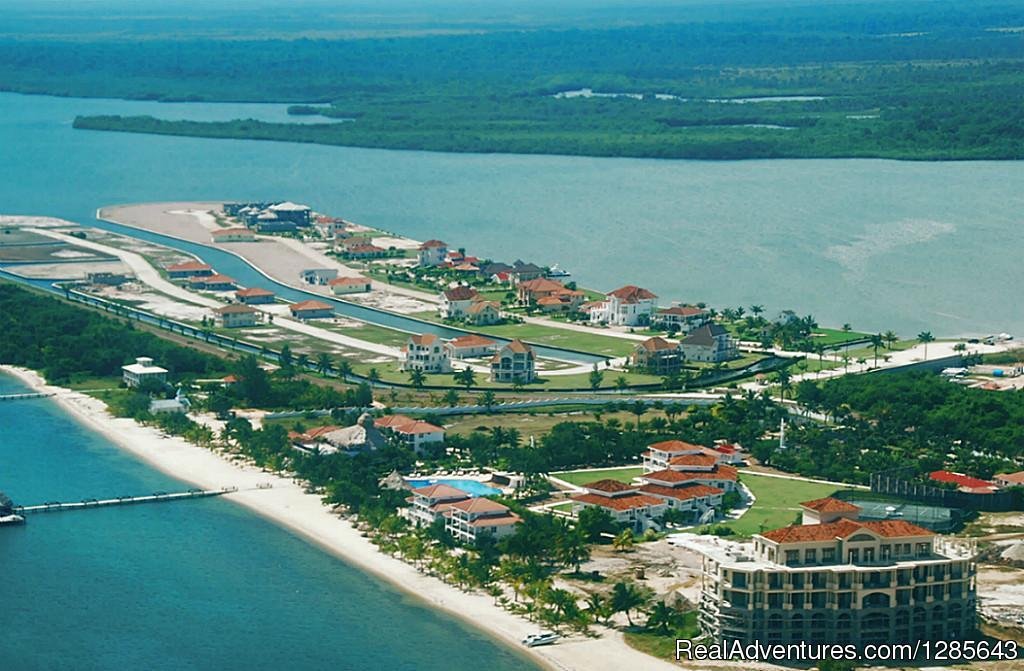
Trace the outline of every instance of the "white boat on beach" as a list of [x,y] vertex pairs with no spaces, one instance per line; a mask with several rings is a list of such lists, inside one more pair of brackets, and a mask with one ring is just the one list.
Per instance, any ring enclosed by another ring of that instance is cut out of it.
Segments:
[[528,647],[536,647],[551,644],[560,639],[560,635],[550,631],[546,631],[528,635],[521,642]]
[[0,525],[17,525],[25,523],[25,518],[19,515],[13,514],[8,515],[0,516]]

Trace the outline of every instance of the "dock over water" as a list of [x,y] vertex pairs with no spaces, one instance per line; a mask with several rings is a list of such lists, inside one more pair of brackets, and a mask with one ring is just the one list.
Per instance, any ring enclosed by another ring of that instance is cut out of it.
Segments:
[[28,392],[26,393],[20,393],[0,395],[0,402],[43,398],[55,396],[57,392]]
[[157,492],[149,495],[135,496],[125,496],[108,499],[85,499],[75,502],[64,502],[54,501],[41,504],[24,506],[13,506],[13,513],[20,515],[27,513],[50,512],[74,510],[121,505],[162,502],[218,496],[238,491],[238,487],[226,487],[221,489],[211,490],[194,489],[184,492],[169,493],[163,492]]

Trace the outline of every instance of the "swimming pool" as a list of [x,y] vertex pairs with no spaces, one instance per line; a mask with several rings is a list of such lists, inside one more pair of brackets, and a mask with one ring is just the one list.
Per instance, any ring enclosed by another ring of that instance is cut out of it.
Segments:
[[408,484],[414,488],[424,487],[436,484],[444,484],[461,490],[473,496],[490,496],[502,494],[500,490],[472,479],[446,478],[431,478],[427,479],[407,479]]

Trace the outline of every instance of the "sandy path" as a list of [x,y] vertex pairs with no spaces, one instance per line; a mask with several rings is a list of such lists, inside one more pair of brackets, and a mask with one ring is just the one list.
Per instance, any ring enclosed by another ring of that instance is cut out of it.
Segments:
[[[76,419],[155,468],[198,487],[211,490],[233,485],[241,490],[225,497],[289,529],[360,569],[372,573],[430,604],[483,630],[549,668],[567,671],[620,671],[625,668],[658,670],[679,669],[674,665],[645,655],[628,647],[617,632],[607,632],[599,639],[575,637],[545,648],[525,649],[518,643],[522,637],[537,630],[537,626],[494,606],[491,596],[465,593],[436,579],[420,573],[410,565],[382,554],[349,523],[332,515],[316,496],[304,493],[302,487],[285,478],[248,466],[240,466],[213,452],[123,418],[110,417],[103,402],[78,392],[48,385],[33,371],[0,365],[0,370],[14,375],[38,391],[56,392],[55,400]],[[266,484],[272,485],[271,489],[255,489]]]

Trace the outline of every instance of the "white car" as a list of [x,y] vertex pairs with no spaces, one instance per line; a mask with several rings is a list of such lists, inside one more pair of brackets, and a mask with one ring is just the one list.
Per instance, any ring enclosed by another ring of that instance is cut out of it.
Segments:
[[553,632],[539,632],[541,633],[531,634],[525,637],[521,642],[528,647],[534,647],[551,644],[560,639],[559,635]]

